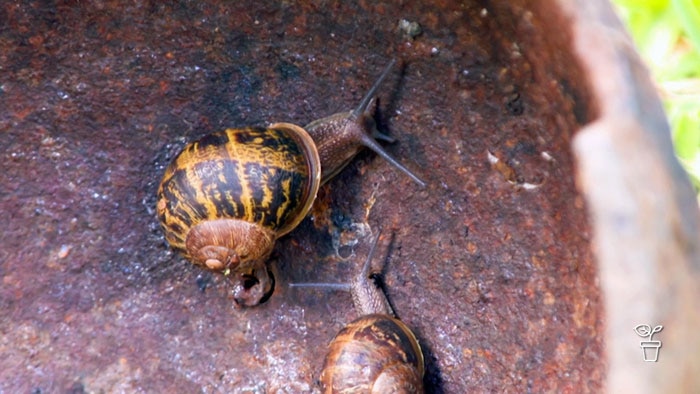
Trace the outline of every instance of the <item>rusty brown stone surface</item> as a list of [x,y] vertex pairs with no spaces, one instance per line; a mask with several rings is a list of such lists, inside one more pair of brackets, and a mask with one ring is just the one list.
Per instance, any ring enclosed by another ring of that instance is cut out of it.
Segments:
[[[571,140],[577,129],[597,116],[585,78],[572,53],[567,22],[553,7],[529,1],[452,3],[436,1],[431,4],[315,2],[287,3],[188,1],[164,4],[136,0],[128,2],[5,2],[0,8],[0,156],[0,211],[9,219],[0,236],[0,392],[314,392],[326,344],[344,324],[355,317],[348,294],[288,288],[288,282],[347,280],[365,255],[370,233],[382,228],[392,241],[385,244],[385,281],[388,294],[401,319],[413,328],[424,349],[427,363],[426,388],[431,392],[569,392],[600,389],[604,378],[603,313],[584,202],[575,188]],[[424,190],[371,153],[363,153],[321,192],[311,216],[278,244],[275,252],[277,287],[270,300],[258,308],[234,309],[226,279],[193,266],[168,249],[154,215],[155,191],[166,164],[186,142],[223,127],[284,121],[300,124],[353,107],[391,57],[401,62],[380,92],[379,119],[383,129],[399,140],[387,149],[430,183]],[[422,32],[415,36],[398,28],[400,19],[419,22]]]

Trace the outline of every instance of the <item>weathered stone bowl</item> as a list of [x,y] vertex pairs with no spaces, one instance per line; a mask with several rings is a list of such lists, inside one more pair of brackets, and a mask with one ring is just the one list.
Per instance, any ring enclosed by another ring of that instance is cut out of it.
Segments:
[[[0,209],[7,221],[0,235],[0,392],[315,392],[326,343],[355,316],[348,293],[290,288],[289,282],[345,282],[366,256],[370,235],[380,229],[387,235],[376,264],[383,264],[386,291],[401,319],[413,328],[426,354],[428,392],[658,392],[699,391],[700,251],[698,206],[689,183],[673,155],[668,126],[651,80],[609,4],[600,0],[436,2],[413,5],[403,2],[192,2],[162,3],[138,1],[74,4],[59,2],[9,2],[0,6],[0,154]],[[320,192],[311,216],[278,243],[272,265],[278,283],[270,301],[254,309],[234,309],[228,279],[191,265],[168,249],[154,214],[156,187],[168,162],[187,141],[226,127],[284,121],[300,124],[353,107],[391,57],[400,61],[379,95],[377,118],[383,130],[398,140],[386,149],[430,183],[424,190],[372,153],[364,152]],[[636,325],[663,326],[657,363],[644,361]]]

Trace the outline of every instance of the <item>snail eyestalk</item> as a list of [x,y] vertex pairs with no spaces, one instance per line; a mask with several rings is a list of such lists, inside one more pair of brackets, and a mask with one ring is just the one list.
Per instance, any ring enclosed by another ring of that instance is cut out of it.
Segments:
[[[425,182],[392,157],[376,142],[375,138],[390,142],[395,142],[394,138],[380,132],[376,128],[375,122],[372,119],[371,126],[372,131],[371,136],[363,132],[362,139],[362,144],[380,156],[392,165],[407,175],[422,187],[426,186]],[[350,122],[356,122],[366,112],[368,107],[373,101],[374,96],[396,62],[396,58],[392,60],[386,67],[356,108],[352,112],[349,117]]]
[[425,187],[426,185],[425,181],[424,181],[395,159],[391,156],[378,144],[374,138],[368,136],[364,136],[362,140],[364,146],[365,146],[387,161],[393,166],[401,171],[407,175],[415,182],[421,187]]
[[289,283],[288,285],[289,287],[304,288],[317,288],[333,290],[346,291],[350,291],[350,284],[344,283],[331,283],[309,282],[304,282],[302,283]]
[[356,121],[359,117],[365,113],[368,107],[385,78],[388,76],[389,72],[396,62],[396,59],[392,59],[390,63],[386,66],[382,73],[377,79],[373,85],[366,94],[363,98],[360,103],[351,113],[349,117],[350,121]]

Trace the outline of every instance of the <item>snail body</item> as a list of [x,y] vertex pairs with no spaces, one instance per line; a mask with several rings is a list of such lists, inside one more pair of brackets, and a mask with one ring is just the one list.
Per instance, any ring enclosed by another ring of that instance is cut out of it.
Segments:
[[288,123],[275,123],[265,127],[232,128],[209,134],[185,146],[167,167],[157,192],[157,214],[169,245],[195,264],[230,275],[234,282],[233,296],[238,305],[251,306],[264,301],[274,290],[274,281],[267,268],[266,263],[278,238],[293,230],[309,212],[320,186],[341,170],[362,147],[369,147],[422,185],[422,181],[385,152],[374,138],[388,138],[377,131],[372,116],[367,110],[372,98],[392,66],[393,61],[384,71],[355,110],[337,114],[312,122],[304,128]]
[[349,284],[294,284],[294,286],[321,287],[349,290],[352,296],[354,306],[360,317],[346,325],[329,344],[320,377],[322,391],[327,394],[350,393],[423,393],[424,358],[418,341],[410,328],[396,317],[384,293],[369,275],[370,262],[379,237],[377,236],[360,274]]

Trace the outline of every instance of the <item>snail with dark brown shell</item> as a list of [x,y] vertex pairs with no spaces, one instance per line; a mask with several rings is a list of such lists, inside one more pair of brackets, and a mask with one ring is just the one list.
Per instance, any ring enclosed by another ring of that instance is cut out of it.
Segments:
[[327,287],[351,291],[354,307],[361,316],[344,327],[329,344],[320,378],[323,393],[423,393],[424,358],[418,342],[412,331],[402,322],[396,318],[390,305],[383,292],[370,276],[370,264],[379,236],[374,241],[366,261],[359,275],[349,284],[324,284],[312,283],[290,284],[295,287]]
[[234,283],[234,299],[238,305],[248,306],[257,305],[270,295],[274,287],[274,280],[269,273],[266,263],[278,238],[293,230],[309,211],[320,186],[341,170],[362,147],[368,147],[397,167],[422,186],[423,182],[386,153],[374,138],[391,139],[377,131],[369,106],[378,88],[393,65],[392,61],[355,110],[314,121],[304,128],[288,123],[275,123],[265,127],[248,127],[215,132],[185,146],[167,168],[158,189],[157,200],[157,213],[168,243],[195,264],[230,275]]

